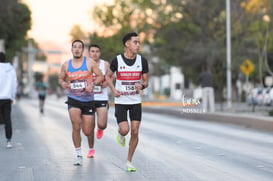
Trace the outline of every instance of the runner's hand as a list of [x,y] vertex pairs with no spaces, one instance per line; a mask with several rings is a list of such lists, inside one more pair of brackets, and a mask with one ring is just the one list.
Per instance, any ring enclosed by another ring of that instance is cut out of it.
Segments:
[[115,89],[114,92],[115,97],[120,97],[121,93],[119,90]]
[[62,88],[66,89],[70,88],[70,84],[66,82],[62,82],[61,84]]
[[135,86],[135,90],[137,91],[141,91],[142,89],[142,85],[140,83],[136,83]]
[[91,93],[93,89],[93,85],[91,84],[90,84],[86,87],[85,91],[88,93]]

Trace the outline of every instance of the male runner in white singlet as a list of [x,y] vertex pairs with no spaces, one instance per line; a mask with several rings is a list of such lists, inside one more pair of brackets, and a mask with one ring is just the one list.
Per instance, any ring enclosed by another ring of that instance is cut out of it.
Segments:
[[[133,32],[134,33],[129,33],[124,36],[122,41],[125,48],[125,52],[119,55],[113,59],[110,65],[110,69],[107,74],[106,78],[109,86],[114,93],[115,97],[115,115],[119,126],[117,138],[117,142],[122,146],[125,146],[125,137],[131,130],[131,135],[129,144],[129,148],[127,158],[126,167],[127,171],[131,172],[136,170],[132,163],[132,159],[138,143],[138,139],[139,129],[141,121],[142,110],[141,105],[141,101],[142,103],[140,92],[148,86],[148,72],[149,72],[147,60],[142,56],[138,54],[140,47],[140,42],[139,37],[137,33]],[[116,82],[115,87],[113,83],[112,76],[116,71]],[[129,115],[131,123],[130,126],[127,119],[127,111],[129,111]]]
[[[97,126],[96,137],[97,139],[101,139],[105,130],[107,126],[108,112],[108,98],[107,81],[104,79],[100,85],[94,86],[93,90],[94,96],[94,100],[93,102],[96,114],[97,120]],[[109,63],[101,59],[100,58],[101,52],[101,48],[99,45],[95,44],[91,44],[88,49],[89,57],[93,59],[96,63],[101,71],[104,77],[106,73],[109,68]],[[89,158],[95,157],[94,156],[95,152],[94,145],[94,134],[92,134],[88,137],[88,141],[90,146],[87,156]],[[95,82],[96,78],[96,76],[94,73],[93,75],[93,79]]]

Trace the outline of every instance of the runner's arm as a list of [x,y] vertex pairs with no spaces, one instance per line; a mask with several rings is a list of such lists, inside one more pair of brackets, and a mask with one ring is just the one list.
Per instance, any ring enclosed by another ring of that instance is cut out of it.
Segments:
[[142,86],[141,88],[142,90],[148,87],[149,81],[149,76],[148,72],[149,74],[149,69],[148,62],[146,58],[142,57],[142,63],[143,67],[142,74]]
[[62,88],[66,89],[69,88],[69,83],[66,82],[66,76],[67,62],[66,62],[62,65],[61,70],[59,74],[59,81],[58,79],[59,84],[63,87]]
[[95,73],[96,75],[96,79],[94,83],[96,85],[100,85],[102,82],[104,78],[103,74],[102,73],[97,64],[93,61],[90,63],[92,64],[91,69],[92,67],[92,73]]
[[113,82],[114,78],[114,73],[111,69],[110,66],[109,68],[106,75],[106,80],[108,85],[111,89],[113,92],[115,97],[119,97],[121,94],[121,92],[116,89]]
[[[105,61],[105,74],[107,74],[109,67],[109,63]],[[103,88],[107,87],[108,84],[106,80],[103,80],[102,85]]]
[[142,89],[141,87],[142,90],[146,88],[147,88],[149,83],[147,82],[149,82],[149,78],[148,73],[144,73],[143,75],[142,73]]

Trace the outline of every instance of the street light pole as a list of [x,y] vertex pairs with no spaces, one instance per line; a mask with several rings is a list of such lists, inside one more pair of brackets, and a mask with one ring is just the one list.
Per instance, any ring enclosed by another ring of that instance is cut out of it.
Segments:
[[5,40],[4,39],[0,39],[0,52],[5,52]]
[[231,76],[231,35],[230,30],[231,32],[230,21],[230,0],[226,0],[226,42],[227,50],[226,54],[227,62],[227,68],[226,72],[227,80],[227,108],[231,108],[232,106],[232,86],[231,81],[232,83]]
[[34,48],[32,43],[30,39],[28,42],[27,52],[28,54],[28,94],[31,98],[33,96],[34,86],[34,79],[33,66],[35,58],[35,54],[37,53],[36,49]]

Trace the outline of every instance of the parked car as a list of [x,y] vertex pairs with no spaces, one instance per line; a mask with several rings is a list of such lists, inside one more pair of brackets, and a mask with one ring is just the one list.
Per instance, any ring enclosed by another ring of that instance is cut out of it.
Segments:
[[247,104],[250,105],[257,105],[272,106],[273,104],[273,88],[253,88],[247,96]]
[[273,89],[271,88],[264,88],[263,91],[263,105],[267,106],[271,106],[273,102]]
[[247,97],[247,104],[250,105],[263,105],[264,101],[263,98],[264,100],[263,88],[253,88],[250,92]]

